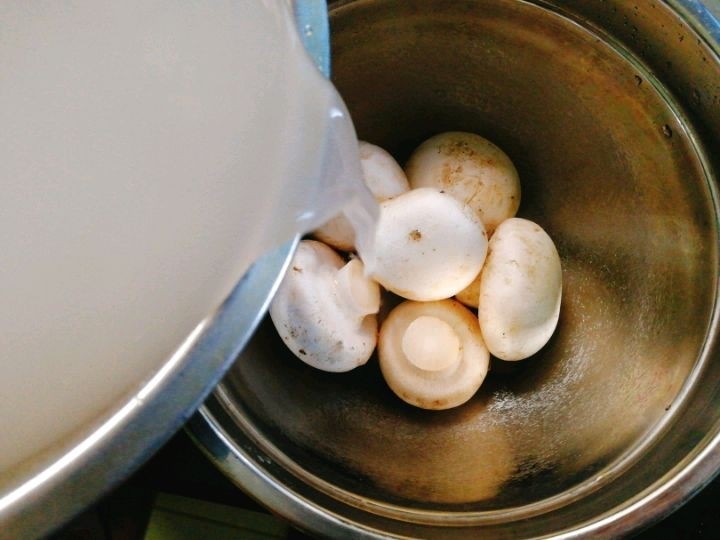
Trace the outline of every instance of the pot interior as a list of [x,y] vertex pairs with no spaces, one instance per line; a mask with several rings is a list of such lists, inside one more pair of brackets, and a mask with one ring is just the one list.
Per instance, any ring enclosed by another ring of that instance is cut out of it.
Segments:
[[663,86],[638,61],[605,36],[543,5],[519,1],[366,0],[335,3],[332,13],[333,78],[354,119],[359,137],[388,149],[402,163],[417,144],[436,133],[452,130],[476,132],[496,143],[512,158],[521,176],[522,202],[518,215],[538,222],[555,241],[563,263],[563,299],[559,327],[548,345],[531,359],[514,363],[493,361],[487,380],[473,399],[454,410],[434,412],[415,409],[398,400],[383,382],[376,359],[347,374],[328,374],[313,369],[291,356],[266,320],[220,389],[235,421],[252,433],[257,444],[298,478],[339,499],[380,513],[402,513],[404,519],[425,521],[458,516],[479,518],[526,505],[554,504],[592,489],[622,472],[682,406],[688,381],[703,353],[715,301],[717,266],[716,214],[707,165],[688,121]]

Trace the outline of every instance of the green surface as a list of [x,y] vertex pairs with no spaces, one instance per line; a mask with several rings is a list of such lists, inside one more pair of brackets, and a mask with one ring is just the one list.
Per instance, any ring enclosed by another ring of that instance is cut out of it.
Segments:
[[286,538],[289,528],[287,524],[269,515],[242,509],[174,495],[159,494],[154,504],[145,536],[145,540],[222,540],[227,539],[258,540]]

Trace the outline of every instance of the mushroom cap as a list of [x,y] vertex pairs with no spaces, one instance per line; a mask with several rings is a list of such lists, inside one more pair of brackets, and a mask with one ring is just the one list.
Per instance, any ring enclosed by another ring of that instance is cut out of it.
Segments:
[[409,404],[426,409],[440,410],[458,406],[470,399],[481,385],[487,373],[489,358],[475,315],[458,302],[448,299],[434,302],[422,302],[406,301],[394,309],[381,326],[378,347],[379,362],[383,376],[393,392]]
[[379,202],[395,197],[410,190],[410,186],[404,171],[393,157],[386,151],[380,147],[364,141],[359,141],[359,151],[364,180],[371,192]]
[[[377,201],[381,202],[406,192],[410,189],[408,181],[402,168],[388,152],[378,146],[359,140],[359,153],[364,182]],[[339,250],[348,252],[355,250],[355,233],[349,221],[343,214],[339,214],[314,231],[313,235],[319,240]]]
[[512,162],[504,152],[490,141],[476,134],[461,132],[447,132],[435,136],[422,143],[410,157],[405,167],[406,174],[412,188],[425,187],[433,187],[446,191],[475,210],[481,217],[489,236],[501,222],[515,215],[520,205],[520,184],[518,174]]
[[421,301],[432,301],[451,297],[469,285],[480,271],[485,259],[487,248],[487,239],[482,222],[475,212],[464,206],[451,196],[431,188],[422,188],[413,190],[381,203],[380,215],[376,227],[373,257],[365,261],[371,276],[386,288],[404,298]]
[[344,372],[366,363],[372,354],[377,343],[377,321],[374,314],[379,310],[380,292],[378,284],[365,277],[362,263],[358,258],[347,263],[328,246],[317,241],[303,240],[299,245],[285,277],[270,305],[270,316],[285,345],[302,361],[316,368],[333,372]]
[[349,252],[355,250],[355,233],[353,228],[348,219],[341,213],[328,220],[321,226],[313,231],[312,234],[316,239],[340,251]]
[[485,343],[493,355],[504,360],[521,360],[534,354],[544,346],[553,334],[559,318],[562,290],[562,273],[559,255],[552,240],[540,226],[528,220],[517,218],[511,218],[502,223],[490,240],[487,259],[481,275],[478,317]]
[[481,273],[479,273],[473,281],[464,289],[456,294],[455,298],[466,306],[477,309],[479,302],[480,291]]

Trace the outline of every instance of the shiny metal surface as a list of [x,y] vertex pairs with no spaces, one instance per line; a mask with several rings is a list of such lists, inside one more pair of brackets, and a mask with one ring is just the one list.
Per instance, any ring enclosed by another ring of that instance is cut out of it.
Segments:
[[[96,423],[66,441],[63,447],[55,447],[13,471],[13,477],[3,477],[0,486],[0,539],[37,538],[59,526],[121,481],[144,462],[174,433],[180,428],[200,405],[230,366],[259,324],[299,241],[298,237],[258,260],[243,277],[223,304],[198,325],[177,350],[140,390],[122,400]],[[328,70],[327,13],[325,3],[317,0],[292,0],[298,28],[305,47],[322,70]]]
[[468,404],[455,410],[434,412],[415,410],[396,399],[382,381],[376,361],[345,375],[321,373],[301,364],[286,351],[266,321],[189,427],[208,454],[231,478],[272,509],[315,534],[340,537],[413,537],[470,538],[611,536],[631,531],[675,508],[713,477],[720,466],[720,368],[717,358],[718,207],[716,177],[720,131],[720,63],[716,18],[703,4],[689,0],[633,3],[616,0],[598,2],[491,0],[345,0],[331,5],[334,79],[353,116],[360,137],[386,147],[402,161],[421,140],[443,130],[473,130],[494,141],[510,155],[519,170],[524,194],[519,215],[539,222],[556,241],[564,269],[563,305],[557,334],[535,358],[518,364],[494,363],[488,381]]

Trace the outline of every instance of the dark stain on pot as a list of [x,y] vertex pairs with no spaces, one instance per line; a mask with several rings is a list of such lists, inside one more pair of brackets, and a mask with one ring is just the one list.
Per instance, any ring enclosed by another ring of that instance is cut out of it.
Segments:
[[693,88],[692,93],[692,97],[695,102],[695,103],[699,105],[701,102],[701,96],[699,91],[697,88]]

